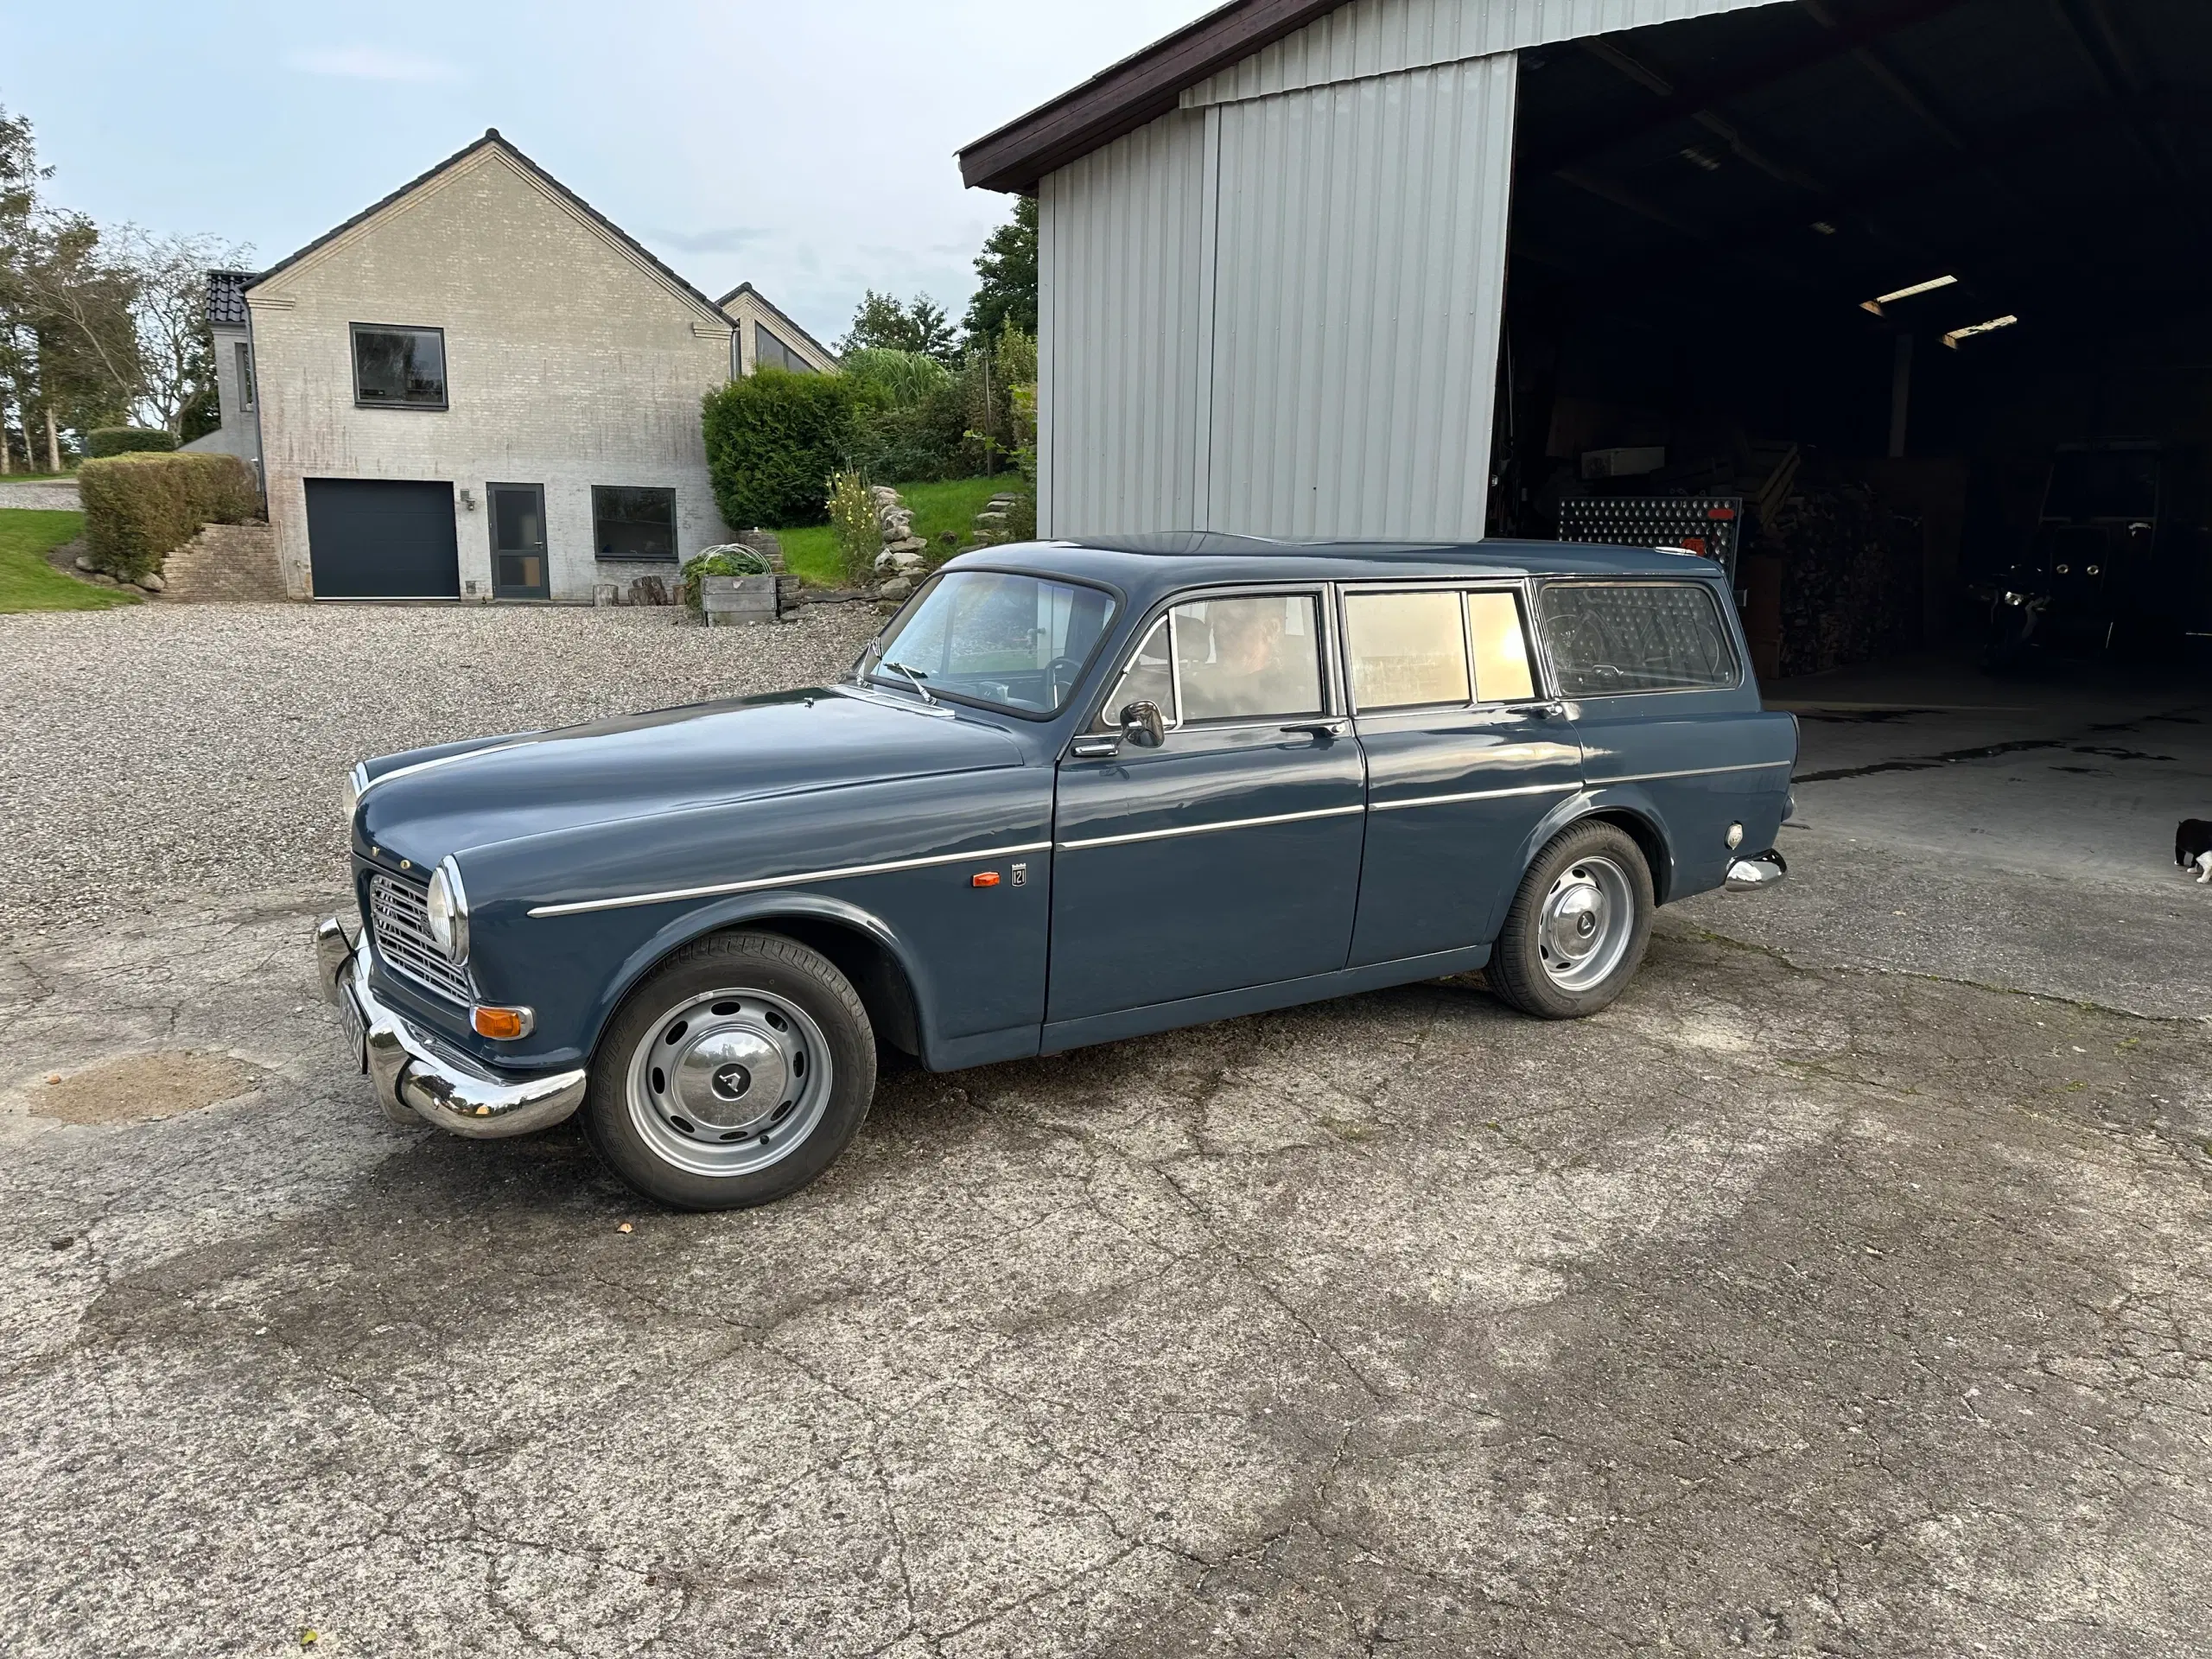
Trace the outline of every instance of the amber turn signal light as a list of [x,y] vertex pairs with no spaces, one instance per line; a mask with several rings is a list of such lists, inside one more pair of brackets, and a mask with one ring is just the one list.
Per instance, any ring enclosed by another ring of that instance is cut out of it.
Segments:
[[979,888],[994,887],[1001,883],[1001,874],[995,871],[985,871],[971,875],[971,886]]
[[512,1040],[527,1036],[532,1029],[534,1018],[531,1009],[522,1007],[480,1007],[474,1009],[473,1024],[477,1033],[488,1039]]

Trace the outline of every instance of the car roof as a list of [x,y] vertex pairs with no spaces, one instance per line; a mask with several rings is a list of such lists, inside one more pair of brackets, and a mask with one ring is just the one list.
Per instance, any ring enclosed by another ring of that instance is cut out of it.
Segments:
[[1688,552],[1552,542],[1491,540],[1472,543],[1281,540],[1210,532],[1095,537],[1012,544],[965,553],[946,568],[1008,568],[1107,583],[1142,604],[1166,588],[1258,582],[1513,578],[1529,575],[1722,576],[1718,563]]

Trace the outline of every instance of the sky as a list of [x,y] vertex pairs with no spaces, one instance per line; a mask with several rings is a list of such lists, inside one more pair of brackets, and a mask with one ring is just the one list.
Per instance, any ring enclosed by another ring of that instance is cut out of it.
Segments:
[[748,280],[824,342],[842,336],[864,289],[931,296],[958,318],[974,286],[973,259],[1011,199],[962,188],[953,151],[1211,8],[1212,0],[734,0],[717,4],[664,0],[395,0],[287,5],[148,0],[92,8],[0,0],[0,105],[32,119],[51,202],[162,232],[207,232],[251,246],[251,265],[270,265],[493,128],[711,296]]

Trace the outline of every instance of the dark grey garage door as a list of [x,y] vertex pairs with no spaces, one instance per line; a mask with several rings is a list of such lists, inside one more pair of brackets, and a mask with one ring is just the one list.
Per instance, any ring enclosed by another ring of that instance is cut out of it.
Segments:
[[457,541],[451,484],[444,482],[313,479],[304,480],[315,597],[321,599],[403,598],[458,598]]

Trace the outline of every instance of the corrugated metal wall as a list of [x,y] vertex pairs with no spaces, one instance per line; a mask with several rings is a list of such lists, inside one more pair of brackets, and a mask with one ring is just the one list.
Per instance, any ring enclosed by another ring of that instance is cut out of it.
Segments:
[[1222,108],[1209,528],[1271,536],[1478,538],[1483,533],[1513,137],[1516,60],[1507,54],[1300,91]]
[[1507,242],[1518,47],[1770,3],[1777,0],[1351,0],[1347,6],[1184,94],[1185,105],[1040,181],[1039,525],[1047,536],[1206,529],[1290,537],[1478,539],[1483,535]]
[[1195,494],[1207,348],[1200,306],[1211,258],[1202,222],[1207,118],[1178,113],[1164,117],[1045,179],[1040,184],[1039,524],[1045,534],[1193,527],[1203,512]]
[[1533,46],[1772,3],[1779,0],[1352,0],[1344,7],[1182,93],[1183,107],[1192,108],[1524,48]]

